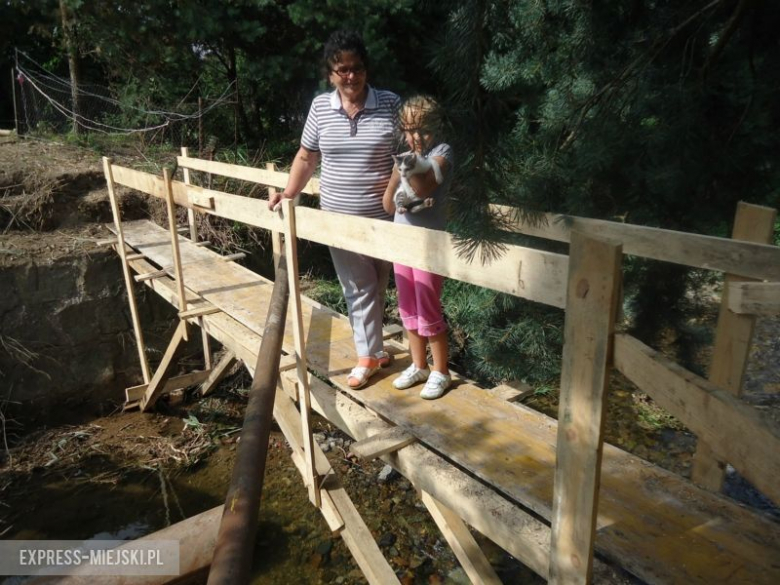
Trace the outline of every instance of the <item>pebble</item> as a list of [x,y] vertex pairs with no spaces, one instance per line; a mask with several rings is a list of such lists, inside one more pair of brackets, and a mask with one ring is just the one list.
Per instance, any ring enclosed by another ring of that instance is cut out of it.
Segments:
[[470,580],[463,569],[459,567],[457,567],[450,572],[447,576],[447,581],[453,585],[472,585]]
[[386,483],[390,481],[399,475],[390,465],[385,465],[378,475],[378,479],[379,483]]

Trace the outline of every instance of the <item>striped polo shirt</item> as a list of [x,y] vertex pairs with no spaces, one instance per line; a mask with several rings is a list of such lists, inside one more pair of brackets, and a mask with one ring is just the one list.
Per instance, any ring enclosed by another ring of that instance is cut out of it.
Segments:
[[325,210],[374,218],[391,219],[382,206],[383,195],[390,178],[393,166],[392,156],[398,144],[398,112],[401,98],[391,92],[369,87],[364,109],[351,120],[346,114],[337,91],[317,96],[313,101],[302,135],[301,144],[305,149],[321,152],[320,188],[321,208]]

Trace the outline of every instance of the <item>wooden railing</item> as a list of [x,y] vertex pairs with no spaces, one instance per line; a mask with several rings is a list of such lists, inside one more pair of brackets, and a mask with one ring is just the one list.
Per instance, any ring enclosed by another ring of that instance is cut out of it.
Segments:
[[[752,243],[735,230],[735,240],[613,222],[548,214],[537,224],[514,220],[512,231],[570,243],[570,257],[509,244],[501,257],[487,264],[472,263],[458,256],[451,234],[301,207],[288,210],[288,218],[268,209],[266,200],[253,199],[192,185],[187,174],[185,182],[171,181],[172,201],[193,211],[226,218],[273,231],[277,250],[281,243],[280,234],[287,234],[288,245],[297,237],[434,272],[452,278],[566,310],[549,577],[552,583],[585,583],[590,581],[597,507],[605,398],[609,367],[613,366],[698,435],[702,449],[697,464],[703,469],[721,468],[726,460],[773,500],[780,503],[780,435],[738,397],[756,314],[777,314],[780,306],[780,248],[769,243],[777,211],[740,203],[737,226],[749,225]],[[724,292],[713,373],[707,381],[671,362],[630,335],[615,332],[621,277],[621,258],[626,254],[722,272],[730,276]],[[188,171],[211,173],[281,189],[286,185],[288,175],[271,169],[256,169],[181,156],[177,164]],[[165,199],[167,190],[164,179],[108,163],[107,174],[116,183]],[[719,489],[723,475],[702,473],[698,477],[712,489]],[[493,205],[493,212],[511,218],[518,214],[513,209]],[[312,179],[304,192],[318,194],[318,182]],[[748,279],[774,282],[740,282]],[[731,377],[737,382],[718,383]]]

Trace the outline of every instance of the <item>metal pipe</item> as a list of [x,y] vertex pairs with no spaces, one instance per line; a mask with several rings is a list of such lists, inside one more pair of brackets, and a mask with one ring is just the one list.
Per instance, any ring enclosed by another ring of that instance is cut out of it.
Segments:
[[279,363],[285,325],[289,293],[286,259],[283,254],[279,260],[265,327],[255,368],[255,376],[251,386],[231,481],[226,500],[207,585],[230,585],[248,583],[249,579],[258,518],[277,382],[279,375]]

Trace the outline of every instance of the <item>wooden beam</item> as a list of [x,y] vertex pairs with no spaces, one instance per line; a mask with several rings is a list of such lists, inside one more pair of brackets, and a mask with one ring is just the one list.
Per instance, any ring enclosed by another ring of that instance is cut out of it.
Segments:
[[620,284],[621,245],[572,233],[568,282],[557,440],[557,455],[553,502],[550,577],[550,584],[585,584],[591,582],[603,443],[604,411],[610,352]]
[[465,524],[458,516],[426,492],[422,490],[421,497],[423,502],[451,548],[472,583],[476,585],[500,585],[501,581],[495,571]]
[[[726,275],[720,307],[715,339],[708,378],[715,385],[726,389],[738,397],[741,393],[743,381],[748,361],[755,324],[755,316],[734,313],[729,310],[729,283],[749,280],[733,273]],[[732,236],[736,240],[764,243],[770,242],[773,235],[776,211],[772,209],[740,202],[737,209]],[[714,492],[720,492],[725,476],[725,464],[723,456],[713,451],[712,446],[700,439],[694,455],[691,476],[694,482]]]
[[237,360],[235,353],[228,348],[225,353],[217,364],[212,368],[208,377],[202,384],[199,390],[200,397],[206,396],[212,392],[217,386]]
[[134,277],[136,282],[145,282],[143,281],[164,277],[169,275],[165,269],[151,271],[146,273],[138,274]]
[[[198,235],[195,214],[194,210],[188,207],[187,211],[188,223],[190,235],[190,240],[195,244],[198,240]],[[185,166],[182,165],[184,182],[187,186],[191,184],[191,179],[189,169]],[[182,158],[188,158],[188,147],[181,147],[181,154]]]
[[221,256],[221,259],[225,261],[233,261],[242,259],[246,257],[246,253],[240,252],[238,253],[231,254],[229,255]]
[[[335,513],[342,519],[343,527],[340,534],[369,583],[380,585],[388,583],[399,583],[394,571],[382,554],[371,533],[344,489],[336,482],[331,481],[323,491],[322,504],[321,508],[330,508],[329,514]],[[278,389],[274,407],[274,416],[288,441],[296,452],[302,453],[305,438],[301,433],[301,417],[291,400]],[[330,464],[319,446],[315,442],[314,455],[320,473],[327,471],[332,472]],[[299,454],[298,459],[299,470],[305,479],[308,472],[307,464],[303,463],[303,457]]]
[[510,402],[514,402],[522,400],[533,394],[534,390],[527,384],[519,380],[514,380],[499,385],[486,391],[496,397]]
[[209,304],[207,306],[203,306],[182,311],[179,312],[178,315],[180,319],[188,319],[192,318],[201,317],[205,315],[211,314],[222,311],[219,307]]
[[[271,231],[271,237],[273,256],[273,264],[275,271],[279,260],[283,244],[282,233],[277,231]],[[267,162],[266,167],[267,171],[274,173],[276,172],[275,165],[273,162]],[[274,195],[275,195],[277,190],[272,186],[268,186],[268,194],[269,198]],[[286,187],[286,183],[283,187]]]
[[[172,391],[185,388],[201,383],[209,377],[210,373],[207,369],[206,371],[196,371],[170,378],[165,382],[160,392],[163,395]],[[126,408],[137,406],[137,402],[142,398],[150,384],[142,384],[136,386],[125,388],[126,402]]]
[[189,200],[193,207],[197,207],[202,208],[214,210],[214,197],[203,193],[196,190],[189,189],[187,191]]
[[382,433],[374,435],[361,441],[355,442],[351,445],[350,450],[360,457],[369,461],[403,448],[417,441],[418,439],[400,427],[396,426]]
[[206,247],[211,245],[211,242],[207,240],[204,240],[206,241],[195,242],[194,246],[195,245],[199,247]]
[[103,156],[103,165],[115,229],[117,236],[117,248],[121,261],[123,274],[125,282],[133,327],[143,380],[146,384],[150,379],[150,370],[146,354],[144,341],[139,318],[134,288],[127,257],[124,241],[124,237],[121,222],[121,215],[114,187],[113,167],[111,159]]
[[[169,227],[171,238],[172,252],[174,263],[174,271],[179,293],[179,304],[178,306],[180,313],[187,310],[186,298],[179,245],[179,237],[176,225],[176,214],[171,185],[171,179],[170,172],[167,168],[163,170],[163,179],[166,190],[166,199]],[[184,339],[187,339],[186,327],[184,330]]]
[[[780,280],[780,248],[763,242],[756,243],[630,224],[548,213],[538,214],[535,220],[518,220],[519,210],[508,206],[491,205],[492,212],[513,224],[509,231],[568,243],[573,230],[622,242],[623,253],[692,267],[719,271],[764,280]],[[763,208],[769,212],[775,212],[770,208]]]
[[768,316],[780,315],[780,282],[763,283],[753,282],[728,282],[728,309],[735,313]]
[[629,335],[615,335],[615,367],[665,410],[677,418],[717,453],[721,454],[745,477],[767,496],[780,504],[780,484],[776,481],[780,474],[780,435],[774,427],[766,422],[753,407],[741,401],[737,396],[686,370]]
[[[427,229],[325,211],[299,207],[297,211],[298,236],[319,243],[365,254],[377,258],[402,264],[560,308],[565,307],[565,288],[568,260],[567,256],[516,246],[508,246],[501,256],[489,262],[470,261],[460,255],[454,236],[443,231]],[[422,249],[435,249],[438,253],[426,255],[418,253]]]
[[387,340],[398,336],[403,335],[404,331],[403,325],[395,324],[391,324],[383,327],[383,340]]
[[119,241],[118,240],[117,238],[109,238],[107,239],[103,239],[96,242],[97,246],[103,247],[106,246],[110,246],[117,245]]
[[186,337],[187,321],[181,319],[177,327],[165,353],[140,402],[140,407],[142,411],[147,412],[152,408],[162,392],[164,385],[175,365],[176,359],[183,346],[182,342]]
[[281,201],[285,226],[285,253],[287,261],[290,296],[290,306],[292,318],[294,341],[297,363],[297,375],[299,398],[299,407],[301,414],[303,442],[308,479],[307,484],[310,499],[318,509],[321,505],[321,500],[316,468],[313,456],[313,448],[315,444],[312,436],[309,379],[305,354],[305,347],[298,264],[295,208],[291,200],[287,199]]
[[[194,158],[178,157],[177,161],[180,166],[193,170],[216,174],[223,176],[279,188],[286,187],[290,174],[271,170],[265,170],[256,168]],[[319,180],[311,179],[301,192],[314,195],[319,194]]]

